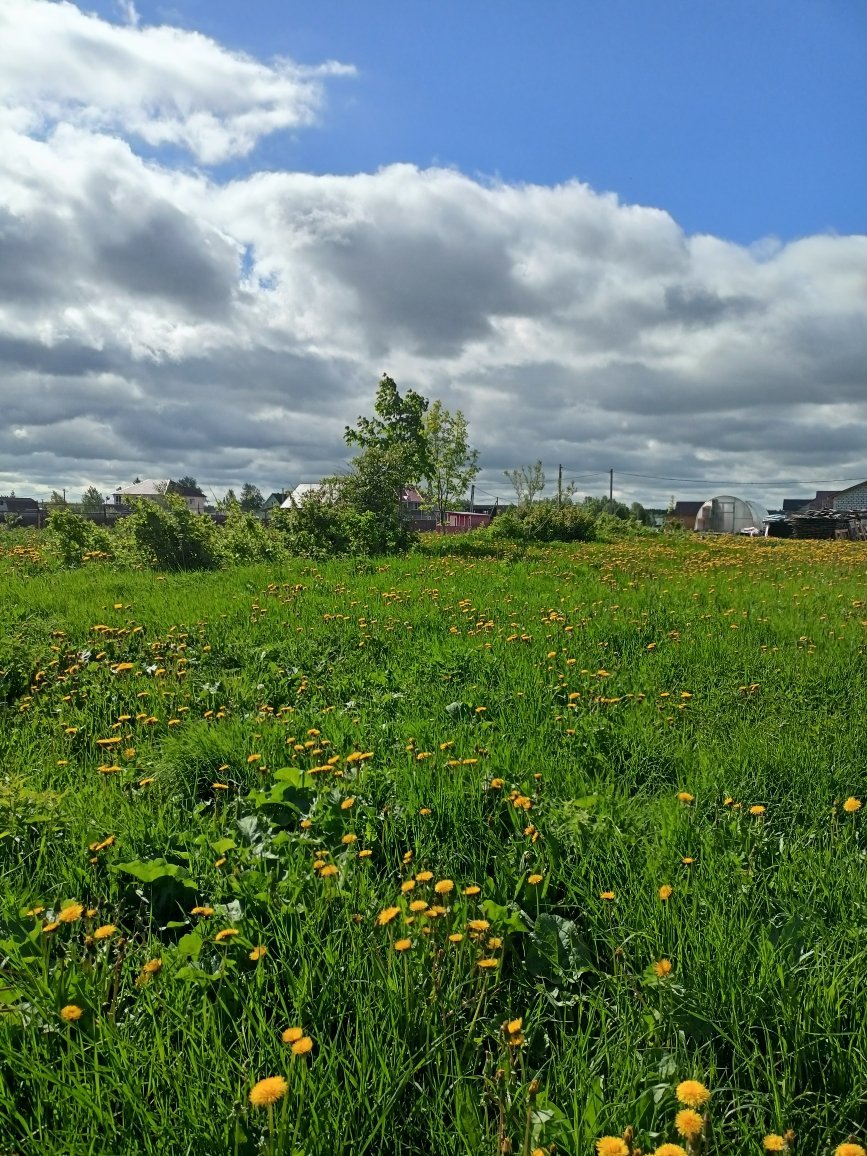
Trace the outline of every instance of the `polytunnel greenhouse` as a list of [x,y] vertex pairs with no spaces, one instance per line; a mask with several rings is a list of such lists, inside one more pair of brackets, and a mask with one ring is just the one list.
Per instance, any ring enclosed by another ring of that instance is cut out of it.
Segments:
[[759,503],[729,495],[722,495],[705,501],[696,516],[695,531],[703,532],[736,534],[750,527],[762,530],[763,522],[768,516],[767,510]]

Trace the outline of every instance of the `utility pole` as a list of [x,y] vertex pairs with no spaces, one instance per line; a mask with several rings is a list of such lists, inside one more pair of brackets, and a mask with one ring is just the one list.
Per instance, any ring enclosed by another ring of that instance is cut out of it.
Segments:
[[613,477],[614,473],[613,468],[609,470],[609,501],[613,501]]
[[563,468],[562,464],[559,464],[558,469],[557,503],[559,508],[562,504],[562,482]]
[[470,508],[470,512],[473,513],[475,505],[474,497],[475,493],[475,484],[471,484]]

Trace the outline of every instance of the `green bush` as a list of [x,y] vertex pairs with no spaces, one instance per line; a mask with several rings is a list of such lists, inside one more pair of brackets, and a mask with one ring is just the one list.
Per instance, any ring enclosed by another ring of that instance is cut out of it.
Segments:
[[541,501],[504,512],[494,519],[488,531],[489,536],[496,541],[537,542],[555,542],[591,541],[596,537],[594,519],[580,507],[570,503],[559,505],[554,501]]
[[144,500],[136,502],[133,513],[122,522],[122,532],[141,562],[160,569],[171,570],[208,570],[218,568],[220,561],[220,547],[216,528],[210,518],[191,512],[181,497],[168,494],[158,502]]
[[61,505],[53,507],[49,515],[46,532],[48,539],[59,555],[63,566],[80,566],[84,555],[89,552],[100,551],[110,555],[114,553],[111,533],[105,527],[101,527]]
[[319,558],[342,556],[374,556],[398,553],[407,549],[416,538],[402,519],[396,520],[379,511],[362,508],[354,502],[354,493],[347,493],[341,485],[335,485],[320,493],[308,493],[296,507],[278,512],[271,523],[283,538],[286,549],[292,555]]
[[216,533],[220,555],[225,562],[232,564],[273,563],[283,560],[287,554],[285,543],[278,534],[253,513],[245,512],[237,503],[230,507],[226,520]]

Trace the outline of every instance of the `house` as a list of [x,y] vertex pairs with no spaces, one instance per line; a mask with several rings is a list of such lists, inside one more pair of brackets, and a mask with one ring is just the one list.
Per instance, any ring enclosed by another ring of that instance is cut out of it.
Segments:
[[261,512],[267,512],[273,509],[281,507],[288,495],[289,491],[273,492],[265,499],[261,508]]
[[677,501],[672,510],[667,513],[666,518],[667,523],[678,523],[688,530],[694,530],[697,516],[704,503],[700,501]]
[[126,505],[133,499],[160,501],[166,493],[172,493],[181,497],[192,512],[200,514],[205,513],[205,494],[197,487],[182,486],[168,479],[145,479],[126,486],[122,486],[113,491],[113,498],[116,505]]
[[835,510],[867,510],[867,481],[862,481],[833,495],[830,506]]
[[322,482],[300,482],[292,490],[287,493],[284,499],[280,504],[280,508],[285,509],[291,509],[299,506],[304,498],[310,494],[320,492],[322,488]]
[[20,498],[13,494],[8,496],[0,496],[0,522],[6,522],[7,515],[24,526],[34,526],[38,524],[40,511],[38,500],[31,498]]
[[837,491],[823,491],[817,490],[815,498],[809,501],[802,507],[801,512],[808,512],[832,509],[834,501],[839,492]]
[[792,513],[802,510],[811,500],[803,497],[795,499],[784,499],[782,503],[781,512],[785,514]]
[[484,512],[454,511],[448,511],[445,524],[458,530],[468,531],[488,526],[491,521],[491,514]]

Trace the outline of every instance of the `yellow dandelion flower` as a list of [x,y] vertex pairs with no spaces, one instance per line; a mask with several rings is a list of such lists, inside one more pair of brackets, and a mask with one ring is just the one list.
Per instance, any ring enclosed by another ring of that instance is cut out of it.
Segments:
[[348,797],[341,802],[340,809],[345,810],[351,809],[355,803],[355,797]]
[[308,1054],[312,1051],[314,1044],[312,1038],[308,1036],[302,1036],[298,1040],[291,1044],[291,1048],[292,1054],[296,1056],[300,1056]]
[[116,925],[110,924],[105,924],[96,929],[93,933],[93,938],[98,941],[109,938],[114,935],[117,930]]
[[494,950],[498,949],[502,947],[503,941],[501,937],[490,937],[487,941],[487,947]]
[[207,918],[213,916],[214,912],[214,908],[209,906],[196,906],[191,909],[191,915]]
[[336,865],[332,864],[325,864],[319,871],[320,878],[330,878],[336,876],[338,873],[338,869]]
[[843,804],[843,810],[848,813],[854,813],[861,809],[863,803],[859,799],[853,796],[849,796]]
[[487,970],[498,968],[499,961],[493,958],[483,958],[478,961],[477,965],[480,969]]
[[59,921],[55,921],[49,922],[44,923],[42,927],[42,933],[47,934],[54,932],[60,925]]
[[263,945],[257,945],[249,952],[249,960],[256,962],[264,957],[268,952],[267,946]]
[[519,1017],[509,1021],[504,1024],[504,1030],[506,1034],[513,1035],[520,1033],[522,1029],[523,1023],[522,1017]]
[[689,1140],[694,1140],[701,1134],[703,1127],[703,1121],[701,1116],[691,1108],[685,1108],[678,1111],[675,1117],[675,1128],[679,1135]]
[[834,1152],[834,1156],[867,1156],[867,1151],[862,1145],[851,1142],[844,1142],[837,1146]]
[[668,884],[660,885],[658,892],[659,899],[664,902],[669,899],[673,892],[672,886]]
[[481,888],[477,885],[473,884],[463,889],[463,894],[466,896],[473,897],[479,895],[481,892]]
[[45,910],[44,906],[37,906],[30,909],[25,912],[25,916],[33,917],[37,917],[42,914]]
[[358,852],[358,859],[366,859],[372,856],[372,849],[363,849]]
[[424,870],[426,871],[419,872],[416,876],[416,882],[426,882],[430,881],[433,877],[433,873],[430,871]]
[[682,803],[687,804],[691,804],[694,800],[694,796],[688,792],[684,791],[680,791],[677,795],[678,800]]
[[70,1023],[75,1022],[81,1018],[83,1014],[82,1008],[74,1004],[70,1004],[63,1007],[60,1011],[60,1017],[66,1022]]
[[763,1146],[766,1151],[773,1152],[777,1152],[784,1151],[787,1145],[783,1136],[778,1134],[768,1134],[763,1139]]
[[529,875],[527,881],[529,885],[535,886],[539,885],[543,881],[544,877],[541,873],[534,873]]
[[679,1083],[675,1089],[677,1100],[691,1108],[698,1108],[704,1105],[711,1097],[711,1093],[705,1085],[696,1080],[689,1079]]
[[609,1136],[603,1136],[596,1143],[597,1156],[629,1156],[629,1148],[625,1142],[621,1137]]
[[163,965],[162,959],[157,957],[149,960],[143,965],[142,970],[143,974],[153,975],[160,971]]
[[295,1026],[285,1029],[281,1035],[281,1039],[283,1043],[290,1044],[295,1043],[303,1037],[304,1032],[303,1027]]
[[416,881],[413,879],[406,879],[401,885],[401,892],[406,893],[412,891],[416,885]]
[[409,907],[411,912],[420,912],[426,910],[428,905],[426,901],[419,899],[420,900],[415,900],[410,903]]
[[479,932],[484,932],[490,928],[490,922],[484,919],[474,919],[467,922],[467,927],[471,930]]
[[434,887],[434,891],[438,894],[443,895],[448,894],[454,890],[454,882],[449,879],[444,879],[437,882]]
[[85,910],[82,904],[72,903],[65,907],[58,913],[57,918],[58,922],[63,923],[69,923],[74,922],[81,918]]
[[686,1150],[682,1146],[672,1143],[665,1143],[656,1148],[652,1156],[687,1156]]
[[257,1082],[249,1092],[249,1101],[253,1107],[269,1107],[278,1101],[286,1094],[288,1087],[286,1080],[281,1076],[276,1076],[263,1079]]
[[410,949],[412,945],[412,939],[406,938],[396,940],[393,946],[395,951],[401,953]]
[[380,911],[376,918],[376,924],[379,926],[384,926],[391,922],[400,912],[400,908],[396,906],[390,906]]
[[418,813],[422,816],[428,816],[432,814],[432,809],[425,807],[421,807]]
[[215,942],[222,942],[238,935],[239,931],[233,928],[225,928],[215,934]]
[[457,933],[451,933],[448,937],[449,942],[456,944],[462,942],[465,937],[463,933],[455,932]]
[[686,866],[690,866],[694,865],[695,861],[694,857],[686,856],[681,858],[681,863]]
[[489,788],[493,790],[497,790],[501,789],[504,785],[504,780],[501,778],[492,778],[489,784]]
[[354,833],[348,833],[343,835],[341,839],[341,843],[345,845],[349,845],[355,843],[359,837]]
[[616,897],[616,893],[613,891],[604,891],[600,893],[600,898],[605,901],[613,901]]
[[227,861],[226,856],[222,856],[214,861],[214,868],[218,869],[225,865]]
[[766,810],[765,806],[761,805],[754,805],[749,808],[749,813],[754,816],[760,816],[765,814]]
[[661,959],[654,963],[653,968],[655,975],[659,978],[664,978],[670,975],[674,967],[669,959]]

